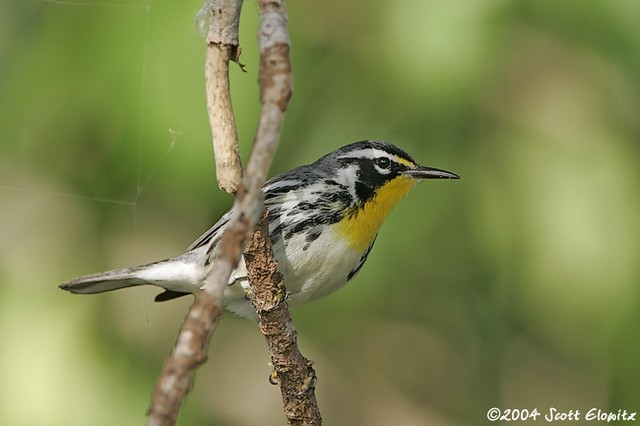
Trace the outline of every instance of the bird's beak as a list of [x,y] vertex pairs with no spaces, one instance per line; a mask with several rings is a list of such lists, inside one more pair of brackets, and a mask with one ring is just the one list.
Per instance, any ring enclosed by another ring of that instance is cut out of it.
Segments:
[[417,180],[428,179],[459,179],[459,176],[453,173],[443,170],[435,168],[424,166],[417,166],[417,167],[404,171],[403,174],[407,176]]

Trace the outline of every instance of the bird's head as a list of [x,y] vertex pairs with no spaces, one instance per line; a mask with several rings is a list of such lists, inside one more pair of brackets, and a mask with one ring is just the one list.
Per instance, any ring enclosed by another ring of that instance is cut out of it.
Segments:
[[360,208],[375,198],[380,198],[376,202],[389,202],[393,200],[397,201],[419,181],[427,179],[459,179],[458,175],[447,171],[418,164],[407,152],[389,143],[378,141],[361,141],[343,147],[329,154],[322,159],[325,164],[334,169],[336,180],[350,189],[355,197],[356,203]]
[[347,236],[353,247],[362,250],[372,243],[380,227],[390,212],[417,182],[428,179],[459,179],[459,175],[443,170],[420,165],[405,151],[391,144],[380,141],[361,141],[343,147],[327,155],[318,161],[330,174],[341,189],[349,192],[352,206],[338,225],[341,233]]

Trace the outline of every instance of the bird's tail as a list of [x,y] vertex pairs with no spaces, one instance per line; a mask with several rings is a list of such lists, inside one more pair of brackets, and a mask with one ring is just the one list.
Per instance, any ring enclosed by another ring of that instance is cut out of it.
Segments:
[[202,278],[194,258],[194,254],[190,252],[182,256],[148,264],[128,268],[113,270],[81,276],[60,285],[61,289],[77,294],[91,294],[107,292],[138,285],[149,284],[164,288],[165,292],[158,295],[154,300],[159,301],[164,301],[192,293],[199,290]]
[[147,283],[137,277],[137,273],[142,267],[135,267],[133,268],[128,268],[113,270],[81,276],[61,284],[59,287],[64,290],[77,294],[88,294],[101,293]]

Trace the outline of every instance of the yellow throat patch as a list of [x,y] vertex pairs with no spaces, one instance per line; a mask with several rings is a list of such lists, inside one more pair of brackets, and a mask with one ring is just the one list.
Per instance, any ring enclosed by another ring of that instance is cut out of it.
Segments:
[[348,245],[356,251],[363,252],[370,246],[383,223],[397,203],[411,190],[416,183],[416,180],[404,176],[400,176],[388,182],[383,186],[376,190],[375,194],[358,210],[346,215],[344,219],[336,224],[336,229],[339,235],[346,239]]

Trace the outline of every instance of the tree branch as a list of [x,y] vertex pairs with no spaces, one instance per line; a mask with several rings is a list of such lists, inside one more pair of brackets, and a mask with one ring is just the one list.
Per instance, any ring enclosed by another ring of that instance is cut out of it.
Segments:
[[[222,314],[222,298],[230,275],[237,266],[247,241],[260,217],[263,207],[262,187],[278,143],[283,119],[292,91],[291,63],[289,57],[289,41],[286,26],[287,20],[284,1],[258,0],[260,15],[259,41],[261,56],[259,83],[260,81],[262,110],[252,151],[241,186],[236,186],[242,174],[237,145],[237,136],[228,89],[228,62],[238,57],[237,31],[241,0],[207,0],[205,4],[210,15],[206,69],[208,107],[214,142],[218,180],[221,188],[236,193],[234,213],[211,257],[203,291],[199,292],[182,326],[174,349],[166,361],[155,387],[149,412],[148,426],[174,425],[182,402],[190,388],[195,369],[204,362],[210,337]],[[267,340],[272,361],[281,386],[285,411],[289,424],[322,424],[315,397],[315,373],[309,361],[301,355],[296,346],[296,333],[285,303],[278,303],[277,297],[284,297],[281,282],[273,280],[277,266],[273,263],[267,224],[263,222],[261,230],[253,239],[254,243],[268,245],[249,255],[250,280],[256,295],[253,302],[257,309],[261,328]],[[267,269],[254,268],[253,264],[260,261]]]
[[252,302],[258,314],[260,328],[266,339],[274,372],[281,391],[285,416],[289,425],[320,425],[322,421],[315,394],[316,375],[311,362],[302,355],[297,346],[297,333],[286,303],[286,291],[281,276],[277,271],[277,264],[273,258],[271,242],[269,237],[267,211],[247,245],[244,255],[252,291]]
[[[174,349],[165,362],[153,392],[148,421],[148,426],[167,426],[175,424],[181,404],[190,388],[195,369],[205,361],[210,337],[222,314],[222,298],[231,273],[237,266],[246,241],[260,213],[255,214],[254,220],[241,209],[230,222],[216,250],[208,255],[217,257],[207,274],[204,291],[199,292],[181,328]],[[230,99],[228,79],[228,61],[236,59],[238,50],[238,24],[242,0],[206,0],[200,15],[209,16],[209,33],[207,39],[206,85],[209,116],[213,135],[217,174],[220,186],[230,192],[236,192],[242,173],[238,152],[237,135]],[[244,197],[244,191],[239,191],[235,204],[240,203]],[[258,174],[266,175],[270,161],[260,165],[266,169]],[[255,202],[261,206],[262,201],[259,192]]]
[[[297,334],[286,303],[286,291],[273,256],[268,226],[267,212],[254,233],[245,251],[245,260],[252,292],[251,298],[258,315],[260,329],[264,334],[281,391],[285,415],[289,425],[318,425],[322,422],[315,395],[316,376],[311,362],[302,355],[297,346]],[[259,43],[261,54],[259,82],[261,89],[262,110],[254,148],[265,145],[274,146],[279,138],[282,121],[292,93],[292,81],[291,64],[289,56],[290,46],[287,30],[287,18],[284,1],[258,0],[260,15]]]
[[228,67],[230,61],[238,62],[240,52],[238,31],[240,12],[243,0],[207,0],[203,8],[208,9],[204,12],[209,16],[209,27],[207,37],[207,49],[205,67],[205,85],[207,97],[207,106],[213,141],[217,180],[220,188],[231,193],[236,193],[241,183],[242,175],[242,167],[239,152],[237,130],[232,107],[229,88]]

